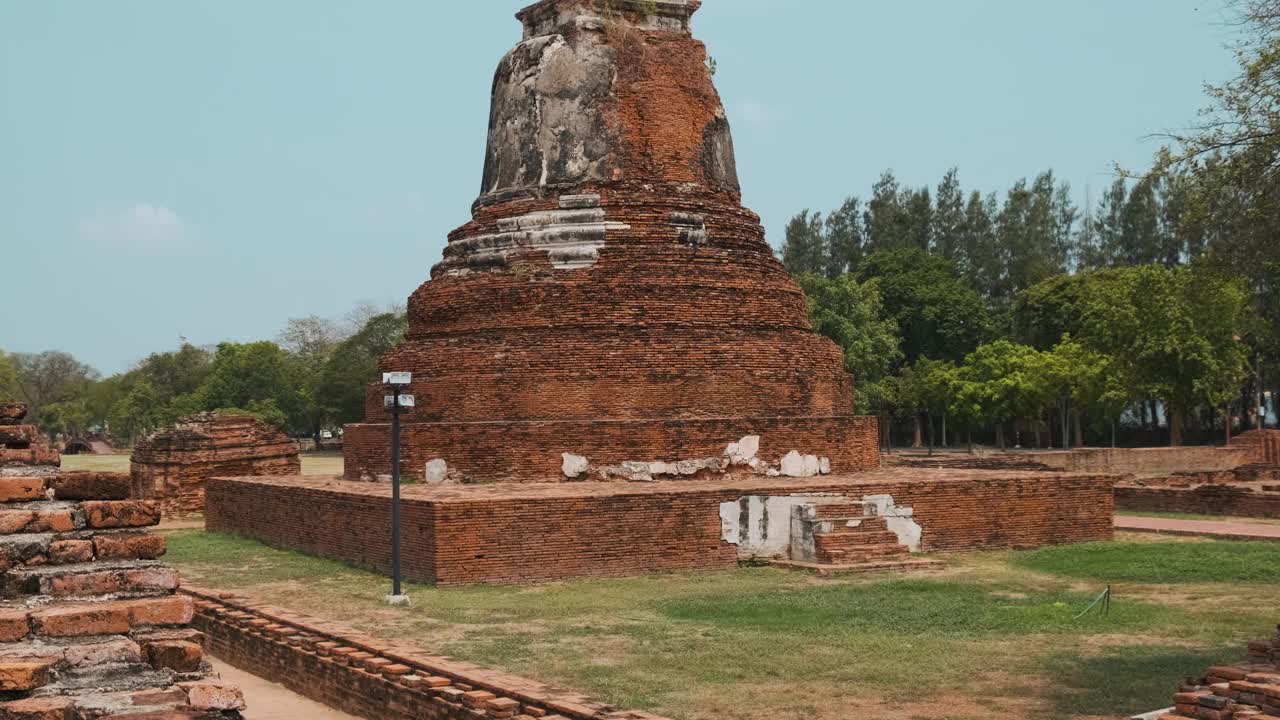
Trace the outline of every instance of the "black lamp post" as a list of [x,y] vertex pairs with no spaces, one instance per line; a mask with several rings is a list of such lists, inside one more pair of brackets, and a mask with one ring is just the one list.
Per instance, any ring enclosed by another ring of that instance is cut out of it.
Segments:
[[401,393],[412,383],[412,374],[404,372],[384,373],[383,384],[390,394],[384,397],[384,405],[392,418],[392,445],[391,452],[392,474],[392,556],[391,560],[393,585],[392,594],[387,597],[387,603],[394,605],[408,604],[409,597],[402,592],[401,573],[400,493],[401,477],[400,454],[400,414],[407,409],[411,409],[416,405],[414,395]]

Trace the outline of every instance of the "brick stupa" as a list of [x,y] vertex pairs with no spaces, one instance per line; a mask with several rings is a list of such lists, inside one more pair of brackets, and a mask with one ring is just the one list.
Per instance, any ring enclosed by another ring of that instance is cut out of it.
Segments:
[[[525,38],[500,62],[495,79],[481,195],[472,207],[472,220],[451,233],[444,257],[410,299],[407,340],[383,356],[383,371],[413,371],[417,409],[405,416],[403,471],[412,476],[470,482],[654,479],[736,471],[787,476],[856,471],[879,466],[875,419],[852,416],[855,392],[838,347],[812,331],[804,295],[771,252],[757,215],[743,207],[728,120],[712,80],[704,45],[690,34],[699,0],[543,0],[518,13]],[[367,423],[348,427],[344,438],[347,479],[372,479],[389,472],[389,428],[379,385],[368,392]]]

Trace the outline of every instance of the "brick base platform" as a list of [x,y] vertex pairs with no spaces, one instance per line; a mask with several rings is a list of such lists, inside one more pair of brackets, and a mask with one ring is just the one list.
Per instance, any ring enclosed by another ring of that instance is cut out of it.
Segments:
[[[434,423],[408,423],[402,429],[402,470],[406,476],[422,479],[426,463],[439,459],[471,482],[563,482],[563,452],[585,457],[595,464],[665,461],[722,457],[727,446],[749,435],[760,436],[760,457],[775,462],[791,451],[828,458],[834,472],[849,473],[880,468],[878,425],[875,417],[832,417],[824,418],[747,418],[667,420]],[[390,473],[390,426],[385,424],[347,425],[344,435],[345,479],[368,480]],[[664,448],[665,457],[651,457],[656,447]]]
[[665,720],[646,713],[623,711],[568,691],[554,689],[528,679],[375,639],[345,626],[272,607],[251,604],[235,596],[196,588],[183,588],[195,601],[195,625],[205,636],[212,654],[224,661],[329,706],[372,720],[477,720],[485,718],[541,718],[545,720]]
[[[694,569],[731,568],[740,559],[739,547],[728,542],[721,510],[752,498],[786,499],[801,496],[842,496],[857,500],[874,495],[891,495],[899,506],[913,508],[915,520],[923,529],[919,547],[926,552],[1025,547],[1111,539],[1114,478],[1100,475],[903,470],[807,479],[758,479],[641,483],[516,484],[481,486],[409,486],[403,493],[403,571],[410,580],[444,585],[534,582],[580,576],[619,576]],[[380,572],[390,569],[388,486],[310,478],[214,478],[207,486],[206,525],[210,531],[231,533]]]

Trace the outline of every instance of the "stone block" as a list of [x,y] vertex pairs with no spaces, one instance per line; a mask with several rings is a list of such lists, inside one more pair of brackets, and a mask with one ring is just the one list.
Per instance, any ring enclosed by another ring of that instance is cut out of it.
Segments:
[[36,477],[5,477],[0,479],[0,502],[5,503],[29,501],[43,499],[45,491],[45,479]]
[[44,686],[48,684],[50,677],[49,673],[50,667],[49,663],[33,662],[8,662],[0,661],[0,690],[5,692],[30,691]]
[[139,527],[153,526],[159,523],[160,517],[159,505],[155,502],[147,501],[127,500],[129,501],[87,501],[80,504],[85,514],[88,527],[96,529]]
[[73,472],[59,474],[50,482],[56,498],[60,500],[94,500],[101,501],[130,499],[130,479],[128,474],[100,472]]
[[203,658],[203,651],[200,645],[193,642],[181,640],[161,640],[144,644],[144,650],[148,663],[155,669],[170,669],[179,673],[189,673],[199,671]]
[[246,706],[242,692],[236,685],[217,680],[203,680],[199,681],[178,683],[180,687],[187,693],[188,701],[192,708],[198,710],[244,710]]
[[157,559],[166,553],[166,541],[163,536],[152,534],[100,534],[93,539],[93,544],[98,560],[124,560],[135,559],[150,560]]

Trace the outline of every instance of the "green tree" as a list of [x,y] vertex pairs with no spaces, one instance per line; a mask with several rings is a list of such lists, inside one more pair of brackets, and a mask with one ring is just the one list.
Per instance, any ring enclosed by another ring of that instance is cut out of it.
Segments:
[[0,351],[0,399],[7,399],[12,397],[16,397],[16,365],[11,357],[1,349]]
[[961,359],[989,336],[991,325],[987,309],[975,290],[962,278],[954,262],[914,249],[903,249],[895,251],[878,251],[866,258],[858,269],[857,276],[861,281],[874,283],[883,301],[884,310],[896,325],[902,340],[902,350],[907,363],[914,363],[922,357],[953,361]]
[[944,258],[957,264],[963,273],[967,268],[964,236],[966,215],[964,195],[959,182],[957,168],[951,168],[944,176],[937,189],[937,197],[933,217],[933,230],[934,252]]
[[834,277],[853,270],[857,267],[865,253],[865,236],[863,228],[862,208],[861,201],[856,197],[850,197],[836,210],[828,214],[825,221],[825,245],[828,257],[825,273],[827,277]]
[[370,318],[357,333],[338,344],[322,371],[316,395],[323,400],[328,418],[338,424],[363,422],[365,412],[366,387],[376,378],[379,359],[389,349],[400,343],[407,328],[406,317],[402,314],[387,313]]
[[1162,399],[1169,419],[1171,445],[1182,444],[1184,417],[1199,405],[1218,409],[1237,394],[1247,371],[1247,352],[1239,339],[1250,319],[1247,290],[1240,281],[1225,278],[1203,266],[1167,268],[1155,264],[1109,271],[1094,277],[1084,301],[1082,342],[1111,357],[1123,366],[1122,373],[1135,383],[1135,394]]
[[228,408],[240,408],[251,410],[269,401],[288,418],[288,426],[292,429],[310,429],[300,393],[301,371],[296,361],[284,350],[273,342],[261,341],[247,344],[225,343],[218,346],[208,374],[194,394],[197,406],[203,410],[212,411]]
[[794,276],[826,273],[829,256],[821,213],[811,213],[807,208],[788,223],[782,250],[782,262],[787,271]]
[[42,424],[42,411],[46,406],[77,399],[99,378],[98,372],[67,353],[58,351],[50,351],[37,354],[18,354],[10,356],[13,366],[14,377],[13,383],[18,399],[30,404],[30,417],[35,424]]
[[1029,417],[1043,406],[1044,388],[1038,377],[1039,353],[1033,348],[1001,339],[979,347],[968,355],[956,371],[952,385],[952,412],[973,422],[993,423],[996,428],[997,442],[1002,450],[1006,448],[1005,426],[1013,420]]
[[815,275],[805,275],[798,280],[808,299],[810,319],[816,331],[834,341],[844,351],[845,369],[853,376],[858,392],[857,407],[860,412],[871,412],[882,416],[893,407],[887,403],[885,381],[901,358],[895,322],[885,317],[880,296],[874,285],[857,282],[850,274],[830,279]]

